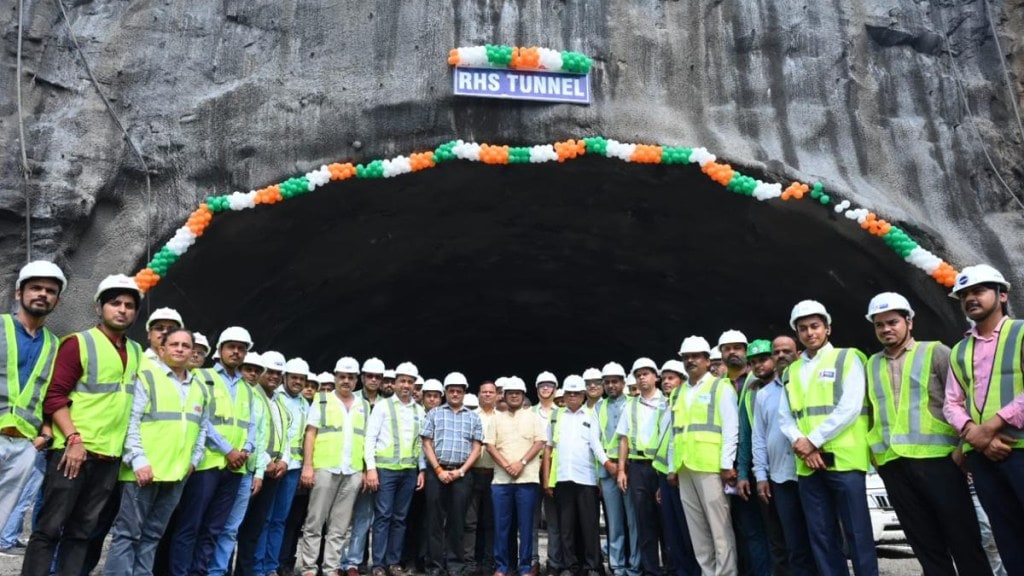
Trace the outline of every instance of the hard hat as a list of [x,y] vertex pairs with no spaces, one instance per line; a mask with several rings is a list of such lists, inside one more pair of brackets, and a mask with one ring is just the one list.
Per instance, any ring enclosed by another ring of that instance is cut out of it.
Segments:
[[867,313],[865,317],[869,322],[873,322],[873,316],[881,312],[890,311],[903,311],[908,313],[910,319],[914,318],[914,312],[907,299],[901,295],[894,292],[883,292],[873,297],[869,303]]
[[287,360],[284,371],[287,374],[294,374],[308,376],[309,372],[309,366],[307,362],[301,358],[295,358]]
[[67,281],[61,269],[55,264],[51,262],[42,260],[36,260],[25,265],[20,270],[16,285],[18,290],[22,288],[24,283],[31,278],[48,278],[57,281],[59,285],[58,295],[63,292],[67,285]]
[[684,354],[702,353],[712,355],[712,350],[706,339],[701,336],[694,335],[685,338],[682,342],[678,353],[681,357]]
[[268,370],[274,370],[280,372],[284,372],[286,364],[285,357],[280,352],[274,351],[267,351],[262,354],[262,357]]
[[709,358],[711,360],[721,360],[722,358],[721,351],[717,345],[710,349]]
[[627,387],[632,386],[636,386],[637,382],[635,377],[632,373],[626,376],[625,382]]
[[586,386],[584,378],[578,375],[573,374],[568,376],[564,379],[562,388],[558,391],[563,392],[585,392]]
[[831,325],[832,320],[824,305],[817,301],[813,300],[803,300],[796,304],[792,310],[790,321],[791,328],[796,331],[796,323],[798,319],[809,316],[816,315],[821,315],[826,319],[826,323]]
[[451,386],[462,386],[468,388],[468,382],[466,378],[462,373],[458,372],[451,372],[445,377],[444,382],[444,388],[446,389]]
[[503,388],[503,392],[516,391],[521,392],[525,394],[527,391],[525,383],[523,380],[517,377],[510,377],[506,379],[505,384]]
[[535,381],[535,386],[539,386],[540,384],[545,382],[550,383],[557,386],[557,379],[553,373],[546,371],[540,373],[537,377]]
[[318,375],[317,380],[320,384],[334,384],[335,380],[334,376],[330,373],[325,371]]
[[685,379],[687,375],[685,368],[685,366],[681,361],[672,359],[667,361],[662,365],[661,370],[662,374],[666,371],[671,371],[679,375]]
[[444,390],[442,383],[438,380],[432,378],[425,381],[422,388],[422,392],[435,392],[443,394]]
[[564,392],[566,392],[562,389],[560,388],[555,391],[554,398],[555,399],[563,398],[564,396]]
[[625,378],[626,376],[625,371],[622,365],[614,361],[606,364],[602,370],[602,377],[616,377]]
[[397,377],[396,370],[392,370],[388,369],[390,370],[385,370],[382,375],[383,380],[384,379],[388,379],[393,380]]
[[764,339],[757,339],[749,344],[747,352],[747,358],[751,358],[755,356],[772,353],[772,346],[771,341]]
[[418,386],[422,387],[424,383],[424,378],[420,375],[418,375],[414,383],[414,386]]
[[210,345],[207,338],[202,334],[198,332],[193,333],[194,346],[204,346],[206,349],[206,353],[204,356],[209,354],[210,349]]
[[227,328],[220,334],[217,345],[218,350],[225,342],[238,342],[246,344],[248,350],[252,349],[253,343],[251,337],[248,331],[244,328],[236,326],[232,326]]
[[1012,286],[1006,280],[1003,274],[990,265],[984,264],[965,267],[957,276],[955,280],[953,289],[948,296],[954,298],[958,298],[957,293],[962,290],[975,285],[989,283],[994,283],[1002,285],[1007,293]]
[[409,362],[403,362],[397,366],[397,368],[393,371],[395,376],[399,375],[403,375],[410,376],[414,378],[418,377],[419,373],[417,367],[413,363]]
[[149,331],[153,322],[160,320],[166,320],[176,322],[179,328],[184,328],[184,323],[180,314],[174,309],[166,307],[155,309],[146,321],[146,330]]
[[317,374],[315,374],[312,372],[308,372],[306,376],[307,382],[311,381],[315,382],[319,382],[319,378]]
[[358,361],[351,357],[341,357],[336,363],[334,370],[335,373],[339,372],[351,374],[358,374],[360,367]]
[[263,359],[258,353],[249,351],[251,352],[247,352],[242,362],[243,365],[247,364],[259,367],[262,371],[266,371],[266,365]]
[[125,290],[134,292],[141,301],[143,294],[133,278],[122,274],[117,274],[108,276],[101,281],[98,286],[94,297],[94,301],[99,303],[102,294],[109,290]]
[[583,373],[582,377],[585,381],[596,380],[601,380],[603,376],[601,371],[595,368],[587,368]]
[[747,337],[740,331],[731,329],[722,333],[718,341],[718,346],[720,347],[725,344],[740,344],[747,345],[748,343]]
[[372,357],[363,362],[361,373],[382,374],[385,372],[385,365],[381,360],[375,357]]
[[503,389],[509,379],[503,376],[495,379],[494,383],[495,387],[499,389]]
[[637,370],[644,368],[650,369],[657,374],[658,372],[658,367],[652,359],[645,357],[641,357],[634,362],[630,372],[633,374],[635,374]]
[[478,408],[480,405],[478,397],[472,393],[467,393],[464,397],[464,406],[471,409]]

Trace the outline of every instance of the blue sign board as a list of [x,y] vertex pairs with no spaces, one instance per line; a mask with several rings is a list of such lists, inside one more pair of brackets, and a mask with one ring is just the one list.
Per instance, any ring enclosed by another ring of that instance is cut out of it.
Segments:
[[527,72],[507,69],[477,68],[455,67],[453,77],[454,95],[582,104],[591,104],[590,90],[589,75],[532,71]]

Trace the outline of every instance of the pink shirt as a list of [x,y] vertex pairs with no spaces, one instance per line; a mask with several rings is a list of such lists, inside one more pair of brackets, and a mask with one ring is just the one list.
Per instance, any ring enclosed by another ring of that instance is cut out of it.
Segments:
[[[974,386],[975,402],[976,406],[983,406],[987,396],[999,334],[1008,318],[1004,317],[990,336],[986,338],[979,335],[976,328],[969,330],[966,335],[975,339],[973,353],[973,366],[975,378]],[[973,420],[966,406],[966,394],[954,376],[951,366],[946,379],[943,413],[948,421],[958,432],[962,432],[965,425]],[[1018,428],[1024,428],[1024,393],[1017,395],[996,413],[1009,425]]]

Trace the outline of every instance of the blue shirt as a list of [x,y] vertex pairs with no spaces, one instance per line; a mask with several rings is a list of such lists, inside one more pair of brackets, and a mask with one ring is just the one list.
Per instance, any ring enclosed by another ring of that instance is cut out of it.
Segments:
[[43,346],[45,329],[40,326],[35,337],[31,336],[22,325],[17,316],[13,316],[16,340],[18,363],[19,390],[29,383],[29,379],[41,354]]
[[762,386],[754,401],[754,421],[752,429],[752,454],[754,475],[757,481],[770,480],[777,483],[797,480],[796,463],[790,441],[780,428],[779,402],[787,393],[777,376],[771,383]]
[[472,451],[474,442],[483,443],[483,432],[482,423],[478,414],[463,407],[456,413],[447,403],[426,414],[425,422],[420,435],[433,440],[434,450],[438,463],[443,466],[462,465],[469,457]]
[[[234,447],[219,434],[211,421],[206,420],[206,443],[208,447],[224,455],[229,454]],[[232,399],[236,398],[237,390],[240,382],[245,386],[249,385],[241,381],[241,372],[236,369],[235,376],[229,375],[223,365],[218,362],[213,368],[225,381]],[[257,426],[253,404],[257,401],[254,397],[250,405],[250,411],[248,419],[249,424],[247,434],[246,441],[242,447],[237,447],[241,450],[245,450],[251,453],[255,451],[255,441],[257,437]]]

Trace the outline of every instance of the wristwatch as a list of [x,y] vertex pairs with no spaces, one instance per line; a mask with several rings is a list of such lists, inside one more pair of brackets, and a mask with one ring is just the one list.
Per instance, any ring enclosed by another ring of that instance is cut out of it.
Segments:
[[458,469],[457,472],[459,477],[462,478],[464,477],[464,472],[460,469]]
[[520,463],[522,466],[526,466],[528,464],[526,460],[521,458]]

